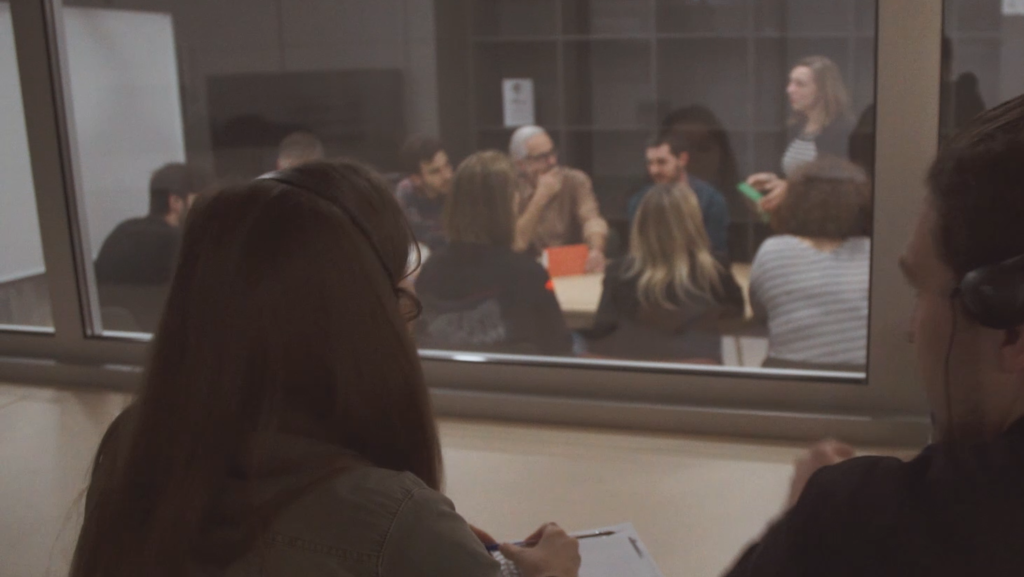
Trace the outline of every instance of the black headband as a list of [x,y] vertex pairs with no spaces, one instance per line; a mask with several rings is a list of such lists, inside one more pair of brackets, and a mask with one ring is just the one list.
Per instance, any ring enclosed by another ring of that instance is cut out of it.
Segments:
[[328,193],[304,175],[292,170],[275,171],[259,176],[255,180],[269,180],[307,192],[329,203],[340,210],[355,226],[366,240],[369,246],[375,255],[393,286],[397,285],[396,277],[387,264],[382,252],[375,241],[367,225],[351,208],[346,205],[338,195]]

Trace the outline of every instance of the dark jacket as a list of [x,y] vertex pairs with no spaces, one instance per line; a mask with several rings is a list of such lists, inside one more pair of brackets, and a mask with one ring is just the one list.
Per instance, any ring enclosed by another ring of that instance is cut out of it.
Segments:
[[796,505],[743,555],[727,577],[790,576],[955,577],[968,576],[1005,577],[1024,575],[1024,458],[1024,419],[1019,420],[994,442],[955,447],[943,444],[931,445],[909,463],[894,458],[862,457],[820,470],[811,478]]
[[[847,159],[849,155],[849,138],[853,128],[853,124],[849,119],[839,118],[823,128],[822,131],[813,139],[820,155],[829,155]],[[798,124],[791,129],[789,136],[791,140],[799,136],[804,131],[804,125]]]
[[629,258],[612,261],[607,267],[602,295],[594,327],[585,334],[589,341],[588,350],[596,355],[655,361],[699,361],[722,362],[721,342],[718,321],[728,313],[742,314],[744,303],[742,291],[724,266],[719,278],[722,288],[713,298],[693,293],[684,302],[675,297],[672,302],[679,308],[653,311],[643,310],[638,296],[636,276],[627,276]]
[[553,283],[544,268],[531,258],[505,247],[456,242],[438,251],[425,263],[416,283],[416,291],[423,305],[423,314],[416,324],[418,344],[424,348],[557,355],[571,354],[572,341],[553,290]]
[[97,283],[145,285],[155,285],[168,284],[173,276],[175,262],[181,241],[181,231],[156,215],[127,220],[119,224],[104,241],[95,263]]
[[[254,434],[248,445],[258,452],[259,459],[241,459],[233,468],[202,530],[198,555],[218,559],[238,547],[238,538],[246,533],[243,528],[254,524],[248,515],[267,507],[275,510],[283,499],[287,503],[274,517],[254,547],[222,568],[213,562],[195,562],[192,574],[213,577],[279,577],[304,576],[401,577],[446,575],[500,577],[500,566],[487,552],[464,519],[457,514],[451,501],[410,473],[374,467],[351,452],[320,441],[281,433]],[[85,510],[91,513],[98,497],[97,474],[113,461],[130,408],[116,418],[101,441],[102,460],[96,464],[86,499]],[[329,463],[343,463],[349,468],[340,470]]]
[[160,216],[148,216],[125,221],[118,225],[105,240],[95,263],[95,269],[99,300],[103,311],[104,329],[121,330],[155,332],[174,272],[181,241],[181,230],[169,224]]

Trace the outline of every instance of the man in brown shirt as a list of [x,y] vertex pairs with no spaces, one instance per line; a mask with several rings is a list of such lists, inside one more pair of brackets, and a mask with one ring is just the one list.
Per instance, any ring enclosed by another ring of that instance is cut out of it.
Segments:
[[536,126],[524,126],[514,131],[510,144],[510,155],[521,175],[521,186],[518,192],[516,209],[518,217],[514,250],[539,252],[550,247],[586,242],[590,249],[586,265],[588,273],[604,271],[605,261],[604,251],[608,232],[608,224],[601,216],[590,178],[580,170],[559,166],[557,152],[550,137],[544,129]]

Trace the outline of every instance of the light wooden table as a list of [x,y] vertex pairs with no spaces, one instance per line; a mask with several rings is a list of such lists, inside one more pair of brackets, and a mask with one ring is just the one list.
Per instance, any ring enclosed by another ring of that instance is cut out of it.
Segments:
[[[557,277],[553,279],[555,294],[568,324],[571,329],[579,329],[592,327],[602,294],[603,273],[573,276]],[[749,299],[750,264],[742,263],[732,264],[731,269],[736,280],[743,291],[746,305],[746,317],[751,317]]]

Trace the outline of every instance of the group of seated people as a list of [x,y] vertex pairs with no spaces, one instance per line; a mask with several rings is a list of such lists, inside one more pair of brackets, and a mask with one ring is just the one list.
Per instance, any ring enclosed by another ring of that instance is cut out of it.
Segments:
[[[424,305],[424,317],[416,327],[420,345],[426,348],[591,356],[677,362],[722,363],[721,336],[728,326],[740,331],[747,301],[732,272],[729,250],[730,208],[725,195],[713,184],[690,174],[692,115],[683,108],[667,118],[645,150],[648,184],[628,198],[629,233],[617,258],[608,259],[609,232],[588,174],[560,164],[554,141],[542,127],[525,126],[513,131],[506,156],[497,150],[472,154],[454,172],[441,142],[421,135],[410,138],[400,154],[409,176],[398,185],[397,196],[417,238],[429,254],[414,285]],[[775,234],[757,250],[750,275],[749,296],[753,324],[767,327],[769,344],[765,367],[861,371],[866,363],[871,206],[871,186],[865,171],[845,159],[850,131],[849,104],[838,68],[825,57],[811,57],[800,61],[791,73],[787,91],[793,111],[792,139],[781,161],[783,176],[760,172],[747,180],[765,196],[740,208],[765,216]],[[586,272],[604,273],[602,296],[591,327],[572,333],[564,321],[547,274],[536,263],[545,249],[578,243],[587,245]]]
[[[411,138],[402,153],[413,173],[398,185],[397,196],[415,235],[430,253],[414,280],[425,313],[417,326],[420,347],[428,348],[561,355],[569,354],[646,360],[722,363],[722,323],[738,324],[746,310],[743,292],[732,273],[727,241],[729,210],[724,196],[710,184],[687,174],[688,148],[684,134],[666,129],[650,140],[646,153],[650,185],[629,198],[630,233],[625,254],[606,262],[607,226],[587,174],[560,164],[550,136],[540,127],[526,126],[513,132],[508,154],[490,150],[470,155],[454,172],[439,141],[421,136]],[[793,169],[767,212],[776,235],[763,244],[753,262],[749,291],[755,321],[769,328],[768,367],[852,370],[863,368],[866,354],[871,207],[871,187],[865,172],[848,161],[824,154]],[[554,284],[537,259],[543,250],[581,241],[588,246],[587,272],[604,272],[603,291],[592,327],[571,334],[553,292]]]
[[[722,363],[722,334],[751,328],[742,324],[748,302],[733,273],[729,242],[731,210],[716,172],[716,185],[690,173],[691,160],[702,156],[690,143],[703,138],[695,128],[703,119],[691,106],[670,114],[644,150],[648,183],[630,196],[627,203],[628,233],[609,251],[610,230],[587,173],[561,164],[553,139],[541,126],[523,126],[512,132],[507,151],[474,152],[455,168],[441,141],[425,135],[410,136],[398,153],[405,177],[392,188],[419,248],[407,284],[422,299],[424,315],[415,328],[423,348],[552,355],[576,355],[672,362]],[[754,325],[768,328],[767,367],[863,370],[866,354],[871,206],[871,187],[865,172],[845,159],[849,104],[838,68],[825,57],[809,57],[792,69],[787,90],[793,112],[792,138],[780,163],[783,177],[770,172],[752,175],[746,182],[765,195],[758,204],[748,200],[737,209],[766,219],[776,235],[762,244],[753,260],[748,290]],[[155,330],[157,301],[166,289],[180,233],[178,226],[193,196],[211,180],[191,166],[167,165],[152,176],[150,216],[121,224],[106,240],[95,265],[102,303],[108,311],[129,310],[139,330]],[[586,245],[585,272],[604,274],[602,293],[592,326],[570,331],[555,296],[554,284],[541,263],[546,250],[567,245]],[[279,147],[276,169],[287,169],[325,158],[325,147],[314,134],[299,131],[286,137]],[[152,285],[151,296],[123,298],[124,285]],[[117,315],[105,315],[107,328],[117,328]]]

